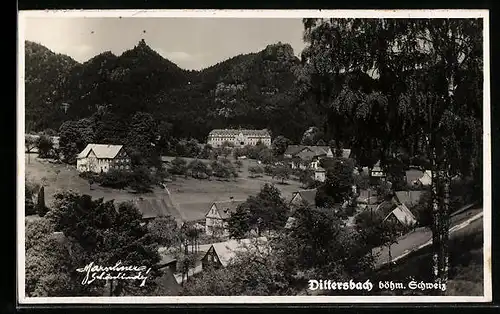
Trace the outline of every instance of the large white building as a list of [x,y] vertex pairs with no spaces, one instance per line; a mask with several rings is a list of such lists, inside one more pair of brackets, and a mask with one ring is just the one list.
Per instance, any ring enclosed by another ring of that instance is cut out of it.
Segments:
[[215,129],[210,132],[208,136],[207,143],[214,147],[219,147],[225,142],[233,143],[235,147],[242,147],[246,145],[256,145],[259,141],[267,146],[271,146],[271,136],[267,129],[259,130],[237,129]]
[[88,144],[84,150],[77,156],[77,170],[80,172],[93,172],[98,173],[103,172],[107,172],[111,169],[124,170],[130,170],[130,159],[122,145],[92,144]]

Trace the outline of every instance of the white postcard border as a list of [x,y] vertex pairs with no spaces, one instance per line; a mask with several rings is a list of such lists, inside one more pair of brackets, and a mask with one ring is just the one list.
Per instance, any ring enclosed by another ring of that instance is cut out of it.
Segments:
[[489,11],[485,10],[51,10],[44,11],[19,11],[18,30],[17,132],[17,200],[24,200],[25,169],[24,130],[25,130],[24,57],[25,19],[30,18],[101,18],[105,17],[140,18],[292,18],[316,17],[325,18],[482,18],[484,22],[483,33],[483,68],[484,72],[483,97],[483,164],[484,210],[483,222],[484,248],[484,296],[353,296],[216,296],[148,297],[25,297],[25,220],[24,202],[17,202],[17,294],[19,305],[42,304],[122,304],[126,303],[143,304],[154,304],[158,303],[175,305],[190,304],[210,304],[289,303],[293,304],[332,303],[448,303],[490,302],[492,298],[491,229],[491,146],[490,95],[490,66]]

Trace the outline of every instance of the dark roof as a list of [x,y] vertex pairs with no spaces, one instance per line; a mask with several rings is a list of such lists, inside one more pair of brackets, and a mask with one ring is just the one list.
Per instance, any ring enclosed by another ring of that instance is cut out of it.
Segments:
[[406,178],[407,184],[412,184],[423,176],[424,172],[420,170],[416,169],[411,169],[407,171],[406,172]]
[[396,202],[402,204],[407,205],[405,206],[411,207],[418,203],[422,195],[422,191],[396,191],[395,194]]
[[286,150],[284,154],[287,155],[292,155],[292,156],[296,154],[305,148],[305,146],[303,145],[289,145]]
[[327,146],[317,146],[295,145],[289,145],[286,150],[284,154],[287,155],[295,156],[300,154],[302,159],[303,158],[310,158],[318,156],[323,156],[327,154],[331,147]]
[[184,221],[197,221],[204,220],[207,212],[210,208],[213,203],[214,202],[196,202],[192,203],[185,203],[179,204],[179,209]]
[[229,218],[229,214],[236,211],[237,207],[246,201],[244,200],[231,200],[227,201],[220,201],[214,202],[220,214],[223,219]]
[[180,218],[177,210],[167,195],[163,198],[138,198],[132,201],[132,202],[139,210],[142,214],[144,219],[154,218],[159,217],[170,216],[174,218]]
[[298,194],[301,198],[304,201],[308,204],[314,206],[315,206],[315,200],[317,192],[317,189],[310,189],[308,190],[301,190],[294,193],[292,199]]
[[214,129],[209,133],[209,137],[212,136],[236,136],[240,134],[241,133],[246,136],[260,136],[265,137],[269,136],[270,138],[270,134],[269,131],[265,129],[261,130],[241,129]]

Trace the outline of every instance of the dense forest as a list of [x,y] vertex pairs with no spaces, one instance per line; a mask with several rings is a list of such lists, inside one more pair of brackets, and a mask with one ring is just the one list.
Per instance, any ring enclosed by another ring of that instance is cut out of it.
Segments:
[[312,126],[322,127],[323,119],[312,102],[305,100],[300,88],[301,64],[290,45],[279,43],[269,46],[257,53],[239,55],[200,71],[186,71],[162,57],[141,40],[135,47],[118,56],[110,52],[104,52],[81,64],[67,56],[54,53],[42,45],[26,41],[26,132],[38,132],[47,129],[58,130],[64,121],[75,121],[94,116],[105,111],[107,116],[122,127],[124,135],[134,113],[140,112],[152,114],[157,122],[169,126],[170,135],[176,138],[194,138],[204,142],[209,131],[214,128],[238,127],[247,128],[268,128],[274,136],[283,135],[294,141],[299,141],[305,130]]

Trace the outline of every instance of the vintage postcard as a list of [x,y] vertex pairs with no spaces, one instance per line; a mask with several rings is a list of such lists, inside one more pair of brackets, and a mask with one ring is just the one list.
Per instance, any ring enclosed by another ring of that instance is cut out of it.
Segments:
[[300,11],[233,10],[77,11],[19,11],[18,56],[18,271],[18,304],[103,304],[350,303],[491,302],[491,196],[489,38],[488,10]]

